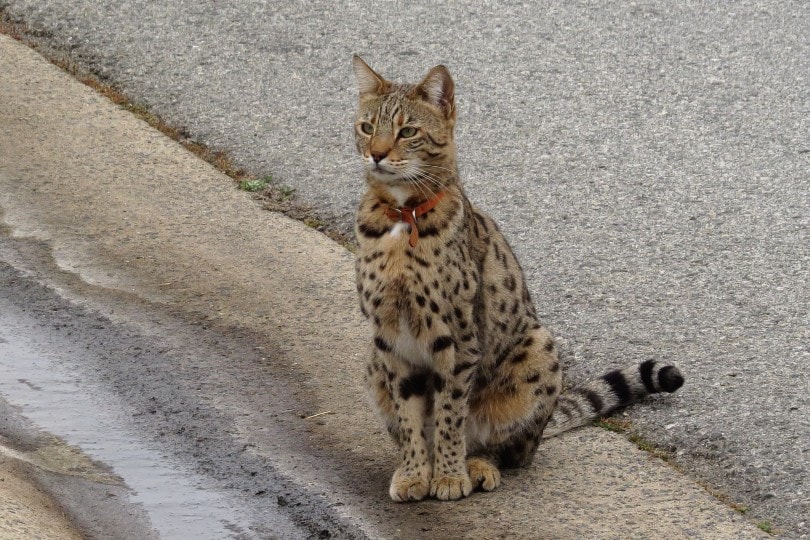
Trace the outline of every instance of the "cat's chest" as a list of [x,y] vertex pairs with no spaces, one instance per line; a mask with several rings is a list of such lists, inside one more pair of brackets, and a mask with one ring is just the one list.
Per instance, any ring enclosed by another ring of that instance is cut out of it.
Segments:
[[373,318],[377,325],[400,329],[402,318],[414,323],[415,334],[420,327],[429,330],[438,322],[448,324],[460,304],[472,302],[475,292],[475,276],[455,253],[446,254],[448,246],[425,245],[423,249],[407,247],[407,242],[403,237],[398,245],[391,246],[388,242],[380,241],[365,246],[359,254],[357,268],[358,291],[364,312]]
[[412,249],[395,249],[388,251],[379,249],[360,253],[357,266],[358,287],[362,309],[377,329],[378,334],[385,336],[386,345],[399,357],[417,365],[430,366],[432,361],[430,345],[435,339],[437,332],[451,324],[457,300],[453,298],[451,281],[455,280],[455,268],[443,268],[432,254]]
[[[433,285],[430,294],[442,294],[442,275],[449,276],[455,273],[455,267],[446,267],[443,261],[428,252],[401,246],[407,243],[407,224],[397,224],[392,227],[390,239],[382,238],[359,253],[357,267],[358,277],[367,288],[378,291],[386,297],[409,296],[411,292],[423,289],[425,285]],[[400,234],[406,237],[397,239]]]

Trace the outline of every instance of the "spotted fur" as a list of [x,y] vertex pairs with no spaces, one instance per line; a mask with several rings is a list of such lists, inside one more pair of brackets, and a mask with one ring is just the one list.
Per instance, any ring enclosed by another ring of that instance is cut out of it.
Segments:
[[[401,452],[401,464],[393,475],[389,493],[395,501],[421,500],[429,495],[442,500],[459,499],[477,488],[492,490],[500,484],[499,466],[523,466],[531,460],[543,436],[550,436],[583,424],[650,393],[676,390],[684,381],[676,367],[649,361],[633,368],[613,372],[562,395],[562,372],[552,334],[539,323],[520,265],[494,220],[473,206],[463,192],[457,171],[454,132],[456,117],[453,80],[445,66],[434,67],[418,85],[388,82],[355,56],[353,65],[360,94],[355,126],[356,147],[365,164],[367,189],[357,211],[356,232],[359,245],[356,269],[361,312],[372,323],[373,335],[366,379],[374,403]],[[434,208],[417,219],[418,241],[411,247],[406,223],[391,220],[387,208],[416,207],[441,193],[445,194]]]

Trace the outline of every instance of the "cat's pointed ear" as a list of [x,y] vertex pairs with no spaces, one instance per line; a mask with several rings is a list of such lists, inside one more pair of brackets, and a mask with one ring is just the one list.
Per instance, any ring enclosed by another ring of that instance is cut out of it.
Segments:
[[352,62],[354,74],[355,74],[358,90],[361,96],[368,94],[382,94],[387,88],[388,82],[379,75],[366,64],[359,56],[355,55]]
[[431,69],[425,77],[422,82],[418,84],[412,92],[417,95],[421,96],[424,100],[442,110],[447,118],[451,117],[455,114],[454,93],[454,83],[448,69],[442,65],[438,65]]

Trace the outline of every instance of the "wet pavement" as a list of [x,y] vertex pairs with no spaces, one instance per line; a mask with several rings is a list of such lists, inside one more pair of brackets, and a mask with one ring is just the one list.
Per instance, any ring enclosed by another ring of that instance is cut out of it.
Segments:
[[[33,425],[54,437],[52,444],[26,451],[10,451],[9,456],[38,467],[42,472],[73,476],[85,480],[100,497],[119,497],[121,505],[116,514],[129,516],[136,525],[106,527],[113,518],[98,514],[94,518],[97,527],[103,526],[104,538],[186,538],[213,539],[229,537],[260,538],[265,536],[250,533],[254,521],[242,494],[227,493],[208,479],[196,473],[153,440],[133,421],[133,417],[141,414],[104,387],[93,368],[100,360],[93,346],[77,350],[75,341],[54,330],[47,322],[31,318],[5,299],[0,298],[0,393],[5,399],[5,413],[9,415],[11,406]],[[275,521],[264,522],[263,528],[285,538],[306,537],[279,515]],[[9,267],[0,267],[2,288],[6,294],[15,281],[8,278]],[[129,361],[125,354],[113,360],[123,362]],[[54,306],[60,305],[59,298],[54,298]],[[134,518],[141,515],[140,524]]]
[[[116,331],[103,331],[112,325],[98,316],[93,317],[0,262],[0,385],[0,414],[5,418],[6,428],[1,430],[4,445],[0,454],[31,466],[42,477],[40,481],[65,507],[85,533],[98,538],[192,538],[207,539],[230,538],[305,538],[310,535],[282,514],[254,508],[246,489],[227,489],[193,470],[193,463],[178,458],[170,445],[161,442],[137,420],[139,416],[158,413],[154,410],[144,412],[127,403],[100,378],[103,362],[132,362],[131,354],[146,355],[154,362],[168,361],[147,344],[141,347],[131,345],[144,337],[127,335],[127,348]],[[103,332],[104,345],[100,347],[89,336]],[[14,416],[19,429],[9,430],[9,416]]]

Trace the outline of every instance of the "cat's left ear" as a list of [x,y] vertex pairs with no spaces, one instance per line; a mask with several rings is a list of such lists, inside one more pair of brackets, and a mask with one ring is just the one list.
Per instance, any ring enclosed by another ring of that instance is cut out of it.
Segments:
[[422,81],[415,88],[412,92],[417,95],[421,96],[424,100],[442,110],[448,119],[454,116],[455,112],[454,95],[454,83],[448,69],[443,65],[438,65],[431,69]]

